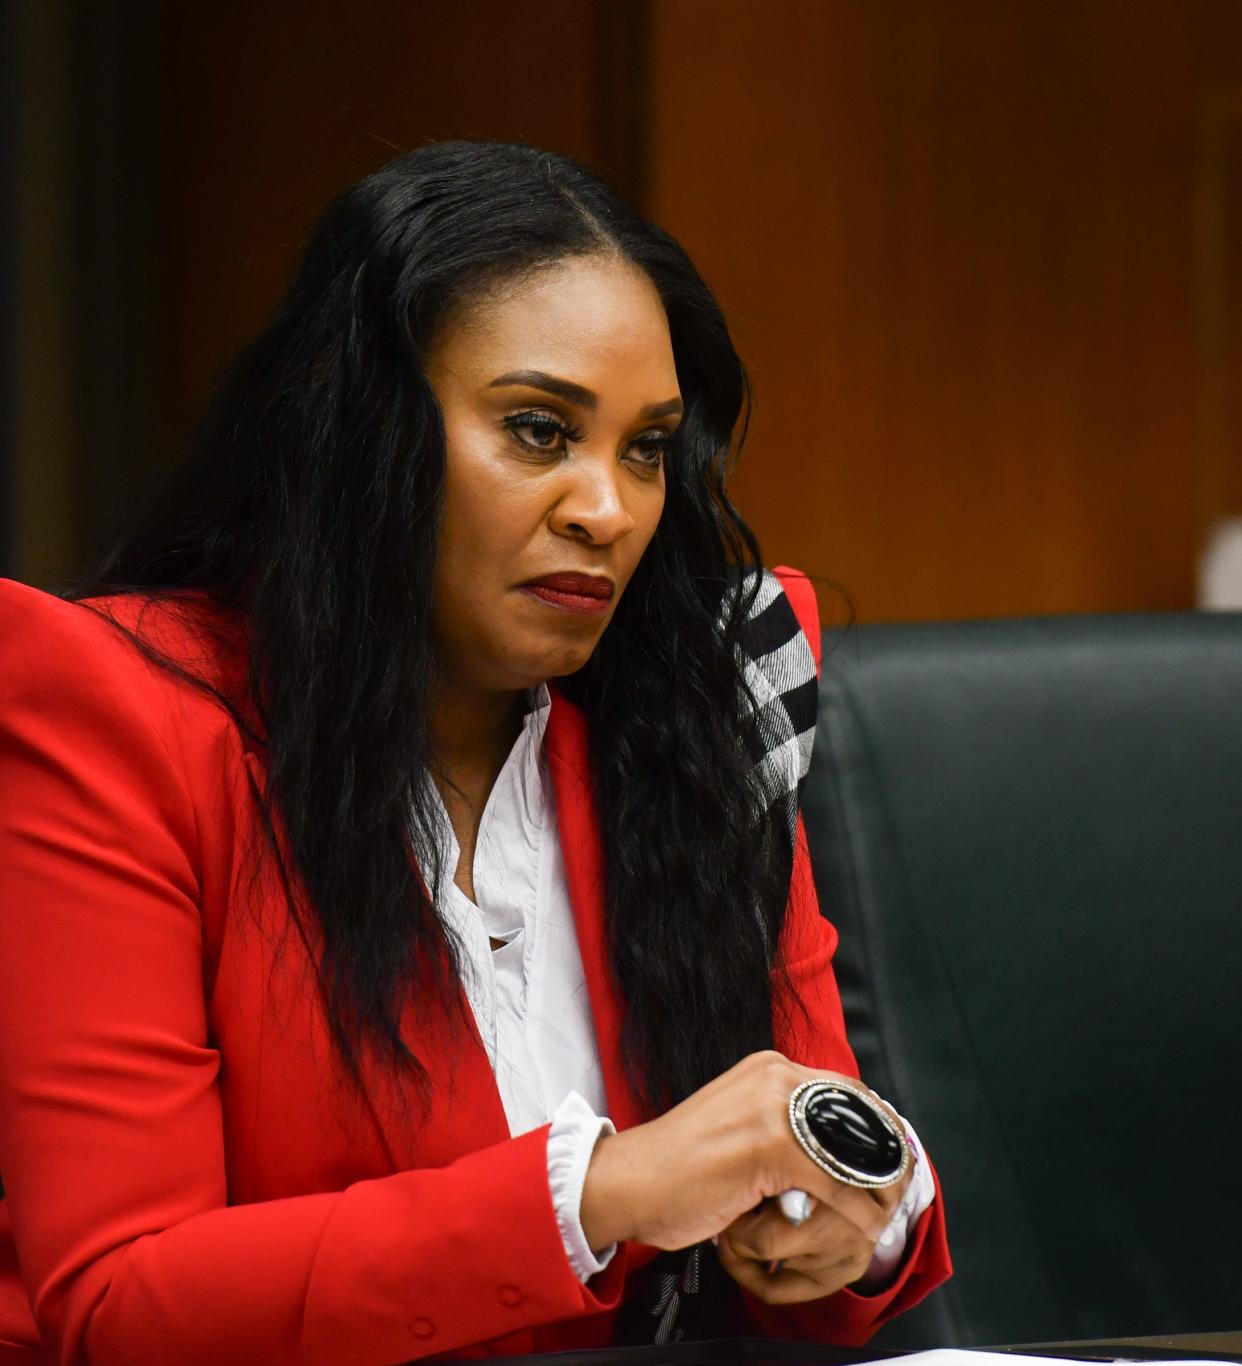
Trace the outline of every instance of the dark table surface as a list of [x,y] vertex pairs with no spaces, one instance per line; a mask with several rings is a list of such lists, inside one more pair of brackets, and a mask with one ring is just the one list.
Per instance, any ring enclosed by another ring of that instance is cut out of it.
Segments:
[[[830,1348],[821,1344],[785,1342],[756,1339],[729,1339],[655,1346],[629,1347],[507,1358],[504,1366],[625,1366],[857,1366],[862,1363],[900,1357],[907,1353],[888,1350]],[[1198,1334],[996,1346],[979,1350],[1062,1357],[1086,1361],[1160,1361],[1193,1358],[1208,1358],[1242,1363],[1242,1330]]]
[[1091,1360],[1105,1359],[1159,1359],[1197,1357],[1242,1361],[1242,1330],[1176,1335],[1124,1338],[1095,1342],[1080,1342],[1044,1343],[1026,1347],[1012,1346],[1000,1350],[1072,1357]]

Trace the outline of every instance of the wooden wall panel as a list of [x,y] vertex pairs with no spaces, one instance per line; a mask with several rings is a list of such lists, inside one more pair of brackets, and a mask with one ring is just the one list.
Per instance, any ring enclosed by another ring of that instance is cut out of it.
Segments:
[[1242,329],[1242,82],[1210,92],[1200,111],[1196,155],[1196,320],[1202,464],[1200,481],[1204,522],[1211,524],[1227,517],[1242,517]]
[[1218,264],[1203,270],[1204,110],[1242,88],[1242,7],[1230,0],[1011,0],[526,0],[381,0],[347,6],[333,0],[168,6],[169,368],[173,431],[183,431],[223,358],[256,329],[281,292],[315,212],[335,190],[401,149],[445,135],[527,138],[603,166],[685,242],[722,298],[756,382],[755,424],[736,488],[769,553],[845,584],[866,619],[1190,606],[1202,524],[1241,488],[1232,379],[1239,330],[1227,325],[1235,295],[1236,175],[1224,165]]
[[1190,606],[1200,523],[1194,310],[1193,214],[1197,113],[1208,91],[1242,80],[1242,6],[1221,2],[995,4],[993,0],[767,0],[668,0],[653,11],[650,211],[685,242],[724,301],[756,385],[755,424],[736,488],[772,559],[790,561],[845,583],[865,619]]
[[170,228],[174,262],[170,347],[175,416],[181,428],[198,409],[221,360],[258,329],[286,284],[310,224],[331,195],[395,154],[434,139],[488,137],[547,145],[596,165],[629,186],[640,173],[632,130],[643,84],[619,79],[634,64],[628,47],[640,38],[643,7],[624,0],[529,0],[517,5],[490,0],[362,0],[348,5],[337,0],[221,0],[210,5],[169,5],[169,68]]

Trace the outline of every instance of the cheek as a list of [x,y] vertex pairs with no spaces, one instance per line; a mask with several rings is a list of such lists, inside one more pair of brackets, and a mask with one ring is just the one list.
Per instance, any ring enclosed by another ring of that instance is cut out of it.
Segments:
[[662,518],[666,500],[665,482],[663,478],[641,490],[641,496],[631,503],[631,515],[634,520],[634,533],[627,539],[631,542],[632,566],[636,566],[652,540]]
[[448,569],[450,560],[475,563],[506,557],[527,542],[543,516],[538,489],[525,471],[497,457],[492,440],[482,437],[448,447],[446,458],[440,539],[441,568]]

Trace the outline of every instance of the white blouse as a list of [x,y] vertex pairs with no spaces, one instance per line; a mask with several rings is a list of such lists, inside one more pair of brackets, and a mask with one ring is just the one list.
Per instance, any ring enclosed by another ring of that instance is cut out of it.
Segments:
[[[567,1256],[579,1279],[584,1282],[606,1266],[616,1247],[596,1258],[586,1241],[580,1222],[580,1203],[587,1168],[600,1133],[616,1131],[607,1117],[603,1077],[557,829],[554,792],[547,778],[542,744],[551,706],[547,687],[531,691],[521,731],[486,802],[477,836],[473,867],[474,903],[450,879],[461,852],[443,807],[444,856],[438,910],[463,947],[463,985],[494,1073],[512,1136],[521,1135],[551,1120],[548,1149],[550,1191]],[[901,1259],[909,1229],[931,1203],[935,1190],[926,1162],[918,1161],[914,1180],[880,1240],[862,1287],[883,1285]]]

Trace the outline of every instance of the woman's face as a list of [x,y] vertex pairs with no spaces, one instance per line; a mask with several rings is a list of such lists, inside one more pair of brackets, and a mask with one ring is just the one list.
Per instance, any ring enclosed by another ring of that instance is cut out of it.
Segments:
[[446,446],[443,511],[432,600],[432,629],[440,669],[449,685],[474,691],[515,691],[579,669],[589,659],[659,522],[665,497],[664,450],[683,413],[667,321],[658,293],[645,274],[610,256],[572,258],[493,291],[445,319],[424,363],[444,418]]

